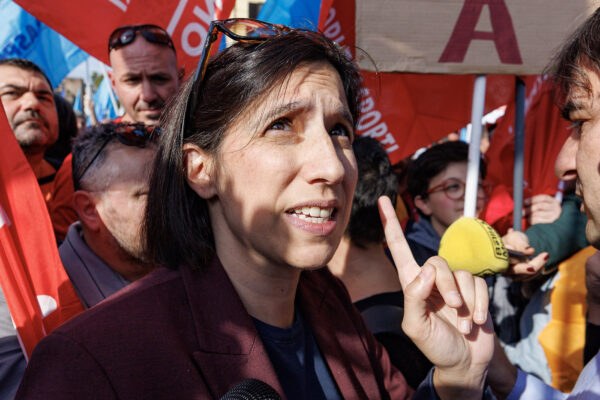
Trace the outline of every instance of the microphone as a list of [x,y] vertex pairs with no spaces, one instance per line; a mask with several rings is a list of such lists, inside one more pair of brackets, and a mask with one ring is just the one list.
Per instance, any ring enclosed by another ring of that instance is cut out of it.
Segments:
[[501,237],[490,225],[480,219],[472,217],[461,217],[448,227],[441,239],[438,254],[446,260],[451,270],[465,270],[470,272],[474,275],[483,277],[500,273],[507,269],[509,265],[509,256]]
[[219,400],[281,400],[280,395],[268,384],[258,379],[251,378],[249,379],[245,379],[234,386]]

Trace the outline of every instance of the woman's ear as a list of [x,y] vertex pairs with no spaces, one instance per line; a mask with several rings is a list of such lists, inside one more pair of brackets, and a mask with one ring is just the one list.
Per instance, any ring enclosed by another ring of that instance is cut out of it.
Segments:
[[214,175],[212,165],[213,155],[195,145],[187,142],[183,147],[183,160],[186,171],[186,179],[191,188],[201,197],[205,199],[210,199],[216,195],[216,184],[214,180]]
[[429,208],[429,203],[428,198],[424,198],[420,195],[416,195],[418,196],[415,196],[414,201],[415,207],[417,207],[421,212],[422,213],[427,216],[431,215],[432,212],[430,206]]

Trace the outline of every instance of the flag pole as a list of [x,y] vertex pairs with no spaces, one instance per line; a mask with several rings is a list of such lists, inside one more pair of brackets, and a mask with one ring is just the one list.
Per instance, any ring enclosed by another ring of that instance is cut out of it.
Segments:
[[486,75],[477,75],[474,84],[471,123],[471,132],[469,144],[468,163],[465,193],[464,204],[464,216],[469,217],[475,217],[476,213],[477,195],[479,180],[480,152],[480,147],[482,131],[482,121],[485,103]]
[[513,202],[514,206],[513,217],[513,229],[517,231],[522,231],[522,215],[524,171],[524,133],[525,111],[525,83],[521,79],[517,77],[516,82],[515,122],[515,130],[514,147],[515,151],[514,160],[513,183]]

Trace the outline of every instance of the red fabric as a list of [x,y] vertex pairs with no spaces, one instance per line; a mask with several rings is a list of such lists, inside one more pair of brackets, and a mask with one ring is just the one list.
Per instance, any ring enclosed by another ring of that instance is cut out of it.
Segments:
[[[474,75],[446,75],[426,74],[380,73],[362,71],[365,87],[361,118],[358,122],[357,134],[371,136],[381,141],[393,164],[412,154],[421,147],[427,146],[470,123],[471,115],[474,79]],[[323,28],[324,34],[333,40],[347,47],[354,53],[356,32],[354,2],[334,0]],[[485,112],[489,112],[511,101],[514,97],[514,77],[506,75],[488,75],[486,86]],[[357,50],[355,55],[361,59],[366,56]]]
[[[45,201],[32,171],[14,136],[1,106],[0,109],[0,196],[0,210],[4,223],[0,222],[0,284],[26,354],[29,356],[37,342],[48,333],[73,316],[83,311],[83,307],[77,296],[61,263]],[[41,295],[50,296],[56,303],[58,307],[44,318],[36,297]]]
[[54,180],[53,196],[48,205],[53,228],[57,239],[64,240],[66,236],[69,226],[79,219],[73,207],[73,198],[74,188],[72,176],[72,154],[69,154],[64,160],[62,165],[58,171]]
[[[554,174],[554,163],[562,146],[570,133],[568,128],[569,122],[563,119],[558,108],[553,101],[550,84],[539,76],[530,76],[525,78],[526,90],[525,137],[524,160],[524,198],[539,194],[547,194],[554,195],[557,190],[559,180]],[[502,234],[507,227],[512,226],[512,211],[513,207],[512,196],[514,153],[514,128],[515,106],[514,100],[508,106],[505,114],[499,121],[490,143],[490,147],[486,155],[488,159],[488,173],[487,180],[496,185],[503,185],[500,189],[495,190],[488,205],[480,217],[493,226]]]
[[[391,73],[377,73],[362,71],[366,86],[375,101],[372,109],[381,111],[381,118],[394,138],[397,147],[390,152],[391,146],[383,146],[388,150],[391,161],[395,163],[412,154],[418,149],[429,145],[454,132],[470,123],[474,80],[474,75],[399,74]],[[488,112],[508,102],[514,94],[514,77],[496,75],[487,77],[489,87],[487,91],[485,111]],[[374,125],[369,120],[365,121],[373,112],[365,106],[358,127],[358,134],[369,134]],[[512,86],[512,90],[505,89]]]
[[[108,38],[111,32],[119,26],[139,23],[154,24],[165,28],[171,35],[177,50],[178,64],[184,67],[187,73],[194,71],[202,49],[203,40],[207,33],[208,25],[212,19],[224,19],[228,17],[236,0],[215,1],[211,0],[155,0],[150,3],[143,0],[113,0],[109,1],[85,0],[53,0],[52,6],[38,0],[15,0],[19,5],[40,20],[70,40],[89,54],[108,64]],[[222,9],[216,8],[217,4],[222,4]]]

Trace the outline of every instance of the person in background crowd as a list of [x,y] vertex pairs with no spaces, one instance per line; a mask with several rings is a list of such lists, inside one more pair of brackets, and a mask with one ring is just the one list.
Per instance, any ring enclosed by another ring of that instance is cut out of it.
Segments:
[[78,295],[87,309],[155,269],[144,257],[140,234],[142,219],[146,205],[150,168],[156,149],[154,144],[157,133],[142,124],[116,124],[108,123],[88,128],[74,143],[73,154],[74,207],[80,219],[70,226],[65,240],[59,248],[61,260]]
[[386,196],[395,201],[397,197],[397,183],[396,176],[386,153],[377,140],[367,137],[357,137],[354,141],[353,146],[358,168],[358,180],[353,200],[349,223],[338,247],[328,266],[333,275],[341,279],[348,291],[351,299],[361,314],[368,328],[389,353],[392,364],[401,371],[410,386],[416,388],[426,377],[432,365],[402,330],[401,325],[404,312],[404,299],[395,267],[385,252],[385,238],[377,203],[379,197]]
[[[464,197],[468,158],[468,145],[461,141],[450,141],[435,145],[425,151],[409,165],[407,173],[407,189],[419,213],[420,220],[409,222],[406,232],[406,237],[416,261],[421,264],[431,257],[437,255],[441,238],[447,228],[456,220],[463,216]],[[484,182],[487,167],[482,159],[480,165],[480,178],[477,196],[477,213],[479,213],[485,204],[487,194]]]
[[52,183],[60,163],[53,164],[51,160],[44,158],[44,152],[58,139],[59,129],[59,124],[56,106],[52,90],[52,86],[46,74],[35,64],[28,60],[17,58],[0,59],[0,99],[11,128],[33,171],[40,185],[43,195],[47,202],[52,198]]
[[174,45],[168,33],[163,29],[154,25],[121,26],[111,33],[108,44],[109,58],[112,69],[109,73],[111,84],[125,111],[120,121],[127,122],[141,122],[147,125],[157,125],[166,102],[176,93],[184,75],[184,70],[177,67],[177,59]]
[[[112,32],[108,40],[108,52],[112,70],[109,74],[112,86],[126,112],[114,122],[139,122],[151,126],[156,126],[167,100],[177,92],[183,78],[184,70],[177,67],[177,59],[174,45],[168,33],[157,25],[146,25],[121,26]],[[57,174],[57,178],[54,186],[55,200],[50,203],[50,213],[55,233],[59,242],[65,239],[69,226],[77,220],[77,214],[72,204],[73,200],[72,172],[71,157],[69,156]]]

